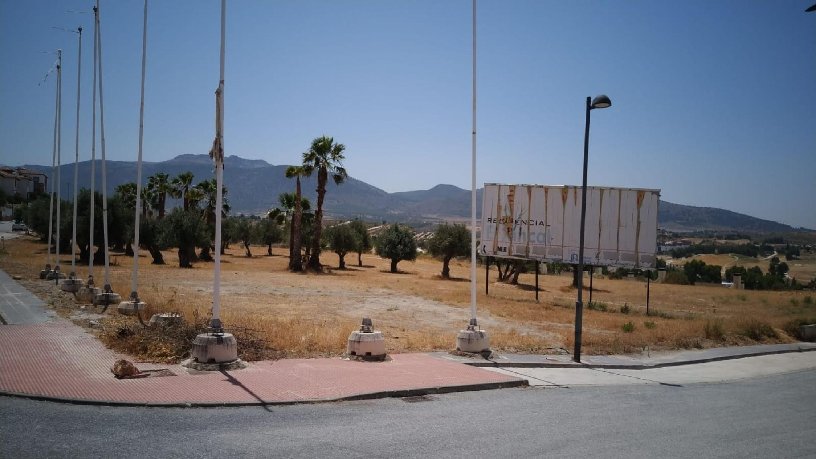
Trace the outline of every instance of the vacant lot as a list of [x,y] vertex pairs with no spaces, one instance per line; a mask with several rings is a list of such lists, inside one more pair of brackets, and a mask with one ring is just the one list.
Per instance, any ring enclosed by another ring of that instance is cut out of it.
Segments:
[[[400,262],[400,274],[388,273],[389,262],[369,254],[363,256],[363,267],[356,266],[356,255],[347,256],[348,270],[337,270],[337,255],[324,252],[321,260],[328,266],[324,274],[289,274],[285,248],[275,248],[273,256],[266,256],[265,248],[253,247],[254,258],[245,257],[242,249],[233,245],[222,259],[222,319],[228,328],[249,330],[277,351],[278,356],[338,355],[344,352],[348,333],[357,328],[362,317],[371,317],[377,329],[383,331],[389,352],[447,350],[454,346],[456,332],[467,324],[469,317],[469,262],[451,262],[452,280],[440,279],[441,262],[424,256],[415,262]],[[584,353],[623,353],[768,342],[793,342],[784,327],[794,319],[816,320],[816,294],[812,292],[758,292],[734,290],[715,285],[680,286],[652,283],[650,291],[650,315],[646,315],[646,283],[636,280],[613,280],[595,277],[592,309],[588,306],[589,290],[585,291]],[[479,266],[477,278],[479,324],[491,334],[492,348],[506,352],[550,353],[571,351],[573,343],[574,302],[577,296],[569,275],[540,275],[540,302],[535,301],[534,274],[522,274],[516,286],[496,282],[495,267],[490,271],[490,295],[485,295],[485,269]],[[139,263],[139,294],[152,312],[177,311],[189,320],[210,314],[214,264],[200,262],[191,269],[178,269],[176,254],[165,251],[166,266],[154,266],[143,251]],[[0,268],[23,277],[23,283],[52,304],[61,305],[64,313],[76,316],[80,308],[67,295],[37,278],[46,260],[45,245],[28,238],[6,242],[6,252],[0,256]],[[112,255],[111,280],[114,290],[125,297],[129,294],[132,258],[117,254]],[[121,327],[124,323],[136,323],[134,318],[122,318],[111,307],[100,321]],[[64,273],[70,271],[70,255],[63,254],[60,258]],[[102,284],[103,268],[94,267],[98,286]],[[85,279],[89,267],[77,266],[78,276]]]

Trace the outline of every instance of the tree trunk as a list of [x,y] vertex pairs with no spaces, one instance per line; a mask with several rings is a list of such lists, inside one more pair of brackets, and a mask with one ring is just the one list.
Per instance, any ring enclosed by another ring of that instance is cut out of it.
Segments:
[[391,259],[390,272],[393,273],[397,273],[397,263],[400,261],[396,259]]
[[496,259],[496,263],[498,275],[498,281],[502,282],[506,280],[509,272],[510,266],[508,262],[504,262],[500,259]]
[[94,255],[94,265],[104,265],[105,261],[104,254],[105,256],[104,249],[105,248],[99,247],[96,251]]
[[[289,237],[289,253],[290,261],[293,256],[294,250],[294,234],[295,236],[294,213],[289,223],[290,228]],[[285,217],[284,220],[284,229],[286,225]]]
[[509,283],[512,285],[518,285],[518,281],[519,275],[521,272],[521,270],[519,269],[515,269],[513,273],[512,277]]
[[322,229],[323,204],[326,191],[326,183],[328,178],[326,169],[321,167],[318,171],[317,203],[317,209],[315,213],[315,217],[313,233],[313,237],[311,245],[311,252],[308,263],[308,267],[313,270],[319,271],[321,266],[319,261],[320,251],[320,245]]
[[272,243],[269,243],[267,252],[268,256],[272,256]]
[[189,248],[179,248],[178,252],[179,266],[181,268],[192,268],[192,266]]
[[302,232],[302,211],[301,202],[302,198],[300,178],[299,175],[296,179],[296,193],[295,212],[291,221],[290,236],[291,234],[289,270],[295,272],[299,272],[303,270],[301,254]]
[[344,259],[345,255],[345,253],[341,254],[338,254],[339,258],[339,269],[343,270],[344,268],[345,270],[346,266]]
[[132,246],[131,242],[128,242],[125,247],[125,249],[124,251],[126,256],[131,257],[134,255],[133,247]]
[[166,199],[166,193],[161,193],[159,196],[158,205],[159,209],[158,210],[158,219],[162,219],[165,217]]
[[79,247],[79,261],[82,263],[87,263],[89,260],[91,247],[84,245]]
[[198,255],[199,260],[206,262],[210,262],[214,260],[213,259],[210,253],[210,249],[209,245],[201,248],[199,256]]
[[153,244],[147,246],[147,249],[151,255],[153,259],[152,264],[157,265],[164,265],[165,261],[163,260],[163,256],[161,252],[157,246]]
[[362,261],[362,257],[361,259],[362,252],[358,252],[358,267],[362,267],[363,266]]
[[250,249],[250,245],[248,241],[244,241],[244,245],[246,250],[246,256],[248,257],[252,257],[252,255]]
[[451,258],[452,257],[447,257],[447,256],[443,258],[443,262],[442,277],[445,279],[449,279],[450,275],[449,262]]

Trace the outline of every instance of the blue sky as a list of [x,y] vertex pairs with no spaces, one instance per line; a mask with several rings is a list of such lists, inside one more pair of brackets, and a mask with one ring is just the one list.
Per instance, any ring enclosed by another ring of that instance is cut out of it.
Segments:
[[[814,0],[766,1],[735,0],[643,1],[480,1],[478,5],[478,183],[580,184],[586,96],[608,93],[614,106],[593,112],[590,148],[589,184],[662,189],[662,199],[688,205],[719,207],[794,225],[816,228],[816,13],[803,13]],[[471,2],[467,0],[427,1],[256,1],[228,2],[225,137],[225,153],[280,164],[296,164],[313,137],[327,133],[346,145],[346,165],[351,175],[390,192],[425,189],[444,182],[470,189],[471,115]],[[0,0],[0,164],[50,164],[55,78],[39,84],[55,58],[44,51],[64,49],[63,110],[63,161],[74,160],[77,36],[57,29],[84,26],[80,158],[90,159],[92,23],[92,1]],[[149,18],[144,159],[157,162],[185,153],[207,153],[214,134],[214,91],[218,84],[219,1],[151,1]],[[103,1],[101,8],[107,145],[109,160],[135,160],[137,152],[142,11],[141,0]]]

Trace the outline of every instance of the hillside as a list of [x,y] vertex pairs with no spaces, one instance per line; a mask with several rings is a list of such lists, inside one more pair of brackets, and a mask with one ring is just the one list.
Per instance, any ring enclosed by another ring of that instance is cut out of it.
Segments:
[[[330,183],[324,206],[327,215],[335,217],[358,217],[366,220],[407,221],[420,221],[461,220],[470,217],[471,192],[452,185],[438,185],[428,190],[390,193],[351,177],[340,186]],[[262,160],[250,160],[228,155],[225,161],[224,179],[228,190],[228,197],[235,214],[260,214],[277,206],[279,193],[294,191],[294,181],[285,177],[286,165],[272,165]],[[658,218],[660,228],[675,231],[725,231],[763,233],[775,233],[797,231],[790,226],[722,209],[690,206],[661,201]],[[207,155],[181,155],[167,161],[143,163],[143,178],[158,172],[165,172],[172,176],[187,171],[194,173],[196,182],[213,177],[214,165]],[[108,192],[112,193],[117,185],[136,180],[136,166],[134,162],[109,161],[107,165],[108,173]],[[61,166],[61,194],[66,197],[72,193],[73,163]],[[301,182],[304,195],[314,202],[316,184],[314,178],[306,178]],[[89,187],[90,161],[79,163],[80,187]],[[27,165],[23,167],[50,173],[50,166]],[[101,185],[101,161],[96,162],[96,183]],[[477,193],[477,209],[481,210],[481,189]]]
[[658,216],[660,227],[667,230],[680,232],[705,230],[714,231],[737,231],[745,233],[767,233],[796,231],[791,226],[742,214],[727,210],[707,207],[697,207],[671,203],[666,201],[661,201]]

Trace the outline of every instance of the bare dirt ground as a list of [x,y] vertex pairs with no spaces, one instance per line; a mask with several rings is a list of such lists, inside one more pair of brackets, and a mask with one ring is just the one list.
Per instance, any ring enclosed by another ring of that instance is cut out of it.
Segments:
[[[246,258],[242,249],[233,245],[222,259],[222,318],[227,326],[249,328],[286,356],[341,355],[349,333],[358,327],[362,317],[370,317],[386,337],[388,352],[444,350],[452,349],[457,331],[467,325],[470,315],[469,261],[451,263],[451,280],[440,279],[441,261],[422,256],[415,262],[399,262],[399,274],[388,273],[389,262],[371,254],[363,254],[363,266],[358,268],[356,254],[346,256],[347,270],[334,269],[338,263],[336,254],[323,252],[320,259],[326,266],[324,273],[293,274],[287,271],[286,248],[275,248],[271,257],[263,247],[252,247],[255,257]],[[785,323],[797,318],[816,316],[812,292],[752,292],[708,285],[688,286],[656,284],[650,286],[650,313],[646,315],[646,284],[638,280],[593,279],[593,301],[601,305],[600,310],[584,309],[584,348],[586,353],[628,353],[652,350],[718,346],[758,342],[787,342],[793,339],[784,332]],[[535,299],[535,276],[531,273],[521,275],[518,286],[497,282],[495,267],[490,272],[489,295],[485,294],[485,270],[480,266],[477,272],[477,300],[479,325],[489,331],[493,348],[505,352],[555,353],[572,349],[575,291],[571,286],[571,275],[539,275],[539,303]],[[148,312],[176,311],[189,319],[208,316],[212,305],[213,263],[197,263],[193,269],[179,269],[175,252],[164,252],[167,265],[155,266],[143,251],[139,261],[139,295],[148,305]],[[112,321],[116,315],[112,308],[101,319],[92,308],[80,309],[71,296],[36,278],[46,261],[45,246],[29,237],[7,242],[6,253],[0,256],[0,269],[21,276],[25,285],[49,303],[78,320]],[[110,280],[115,292],[129,296],[132,259],[121,254],[112,256]],[[776,331],[775,336],[749,337],[745,330],[752,321],[766,323]],[[62,271],[70,271],[70,254],[61,254]],[[103,267],[93,268],[98,286],[103,283]],[[87,277],[88,266],[77,266],[78,277]],[[588,304],[589,290],[583,297]]]

